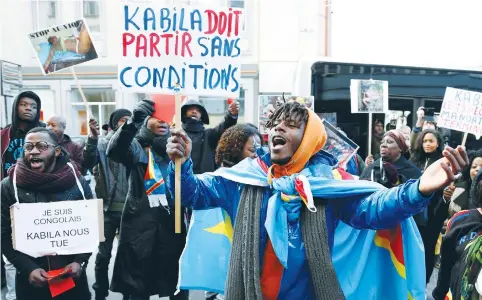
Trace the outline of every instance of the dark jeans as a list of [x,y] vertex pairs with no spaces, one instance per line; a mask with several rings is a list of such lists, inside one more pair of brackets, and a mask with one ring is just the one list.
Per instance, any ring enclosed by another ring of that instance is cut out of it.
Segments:
[[99,244],[98,253],[96,257],[95,266],[95,278],[96,282],[94,283],[93,288],[96,294],[96,297],[102,299],[107,297],[109,293],[109,283],[108,270],[110,261],[112,254],[113,242],[117,231],[120,227],[121,218],[122,212],[113,212],[109,211],[104,213],[104,231],[105,241]]
[[20,274],[17,273],[16,280],[16,294],[17,300],[62,300],[80,300],[91,299],[91,294],[88,286],[87,277],[84,269],[80,278],[74,279],[75,284],[74,288],[61,294],[54,298],[52,298],[48,285],[38,288],[31,285],[28,280],[28,275]]

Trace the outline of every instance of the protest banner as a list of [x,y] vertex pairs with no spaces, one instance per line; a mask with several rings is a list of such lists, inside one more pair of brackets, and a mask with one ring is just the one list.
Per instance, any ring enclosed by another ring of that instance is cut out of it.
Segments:
[[[121,18],[123,26],[121,35],[122,51],[118,71],[119,85],[124,92],[141,93],[157,93],[175,95],[175,127],[181,128],[181,96],[214,96],[239,97],[241,73],[241,17],[243,13],[242,9],[230,8],[213,9],[209,8],[197,8],[192,6],[178,7],[167,7],[160,4],[123,1]],[[175,160],[175,233],[181,233],[180,168],[180,159]]]
[[177,83],[181,86],[183,95],[193,95],[239,97],[241,72],[240,66],[241,60],[241,18],[244,11],[234,8],[206,9],[189,6],[183,7],[168,7],[151,3],[132,3],[122,4],[122,52],[118,70],[119,83],[124,92],[159,93],[170,94]]
[[370,79],[371,80],[356,80],[352,79],[350,83],[351,113],[369,113],[368,130],[368,155],[371,155],[371,149],[373,118],[373,113],[385,113],[389,111],[388,102],[388,81],[382,81]]
[[478,140],[482,134],[482,93],[448,87],[447,86],[440,113],[437,119],[437,126],[448,129],[460,131],[465,133],[462,143],[464,147],[469,133],[475,135]]
[[67,255],[94,252],[100,242],[104,241],[103,208],[101,199],[94,200],[65,201],[42,203],[18,203],[11,206],[10,210],[12,222],[12,237],[14,249],[33,257],[40,257],[48,255]]
[[81,19],[48,28],[35,32],[29,34],[29,38],[31,42],[44,75],[57,72],[70,67],[98,58],[97,53],[93,44],[88,26],[84,19]]

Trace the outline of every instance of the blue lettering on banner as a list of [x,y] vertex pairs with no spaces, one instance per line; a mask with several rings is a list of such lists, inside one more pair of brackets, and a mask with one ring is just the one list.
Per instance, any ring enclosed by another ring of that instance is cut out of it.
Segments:
[[186,93],[215,93],[230,94],[239,93],[241,72],[240,72],[241,42],[240,32],[243,11],[233,8],[212,10],[181,7],[156,7],[152,5],[136,4],[123,4],[124,31],[122,35],[122,57],[119,67],[119,82],[124,89],[138,89],[160,91],[166,89],[170,90],[179,83]]

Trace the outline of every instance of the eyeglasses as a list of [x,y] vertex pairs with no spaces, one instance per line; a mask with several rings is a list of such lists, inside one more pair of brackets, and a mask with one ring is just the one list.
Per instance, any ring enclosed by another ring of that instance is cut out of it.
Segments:
[[56,147],[58,146],[56,145],[41,141],[42,142],[32,143],[26,142],[23,147],[25,151],[29,151],[28,152],[32,151],[34,147],[41,152],[43,152],[47,150],[49,146]]

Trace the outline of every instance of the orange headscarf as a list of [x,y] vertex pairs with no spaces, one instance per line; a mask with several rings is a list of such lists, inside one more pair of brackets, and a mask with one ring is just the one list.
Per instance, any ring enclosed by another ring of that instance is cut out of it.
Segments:
[[270,168],[270,172],[268,172],[268,180],[270,181],[271,176],[278,178],[284,176],[289,176],[298,173],[303,170],[310,158],[322,149],[326,142],[327,136],[325,128],[320,118],[312,111],[308,109],[308,119],[302,141],[299,147],[289,162],[283,166],[274,164]]

